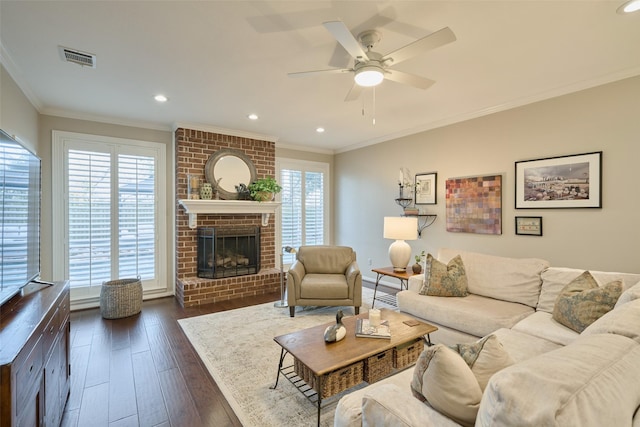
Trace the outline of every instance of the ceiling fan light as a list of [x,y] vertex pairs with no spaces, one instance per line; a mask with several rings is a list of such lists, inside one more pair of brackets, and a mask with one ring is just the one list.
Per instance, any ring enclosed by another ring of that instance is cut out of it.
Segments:
[[627,1],[618,8],[617,11],[619,14],[623,14],[635,12],[639,10],[640,10],[640,0],[629,0],[631,1]]
[[359,69],[356,73],[354,78],[356,83],[360,86],[366,87],[370,87],[379,85],[383,81],[384,77],[382,72],[379,68],[371,66],[367,66]]

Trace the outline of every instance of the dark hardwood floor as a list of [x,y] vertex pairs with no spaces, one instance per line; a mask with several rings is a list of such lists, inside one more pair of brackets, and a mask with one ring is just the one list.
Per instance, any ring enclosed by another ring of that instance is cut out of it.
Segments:
[[[279,294],[270,294],[184,309],[171,297],[145,301],[140,314],[128,318],[109,320],[101,318],[99,309],[84,310],[71,313],[71,393],[64,412],[62,426],[82,427],[174,426],[183,427],[211,426],[220,427],[241,425],[223,395],[183,333],[178,323],[178,319],[279,300]],[[395,294],[395,290],[381,286],[378,289]],[[365,281],[364,286],[373,287]]]

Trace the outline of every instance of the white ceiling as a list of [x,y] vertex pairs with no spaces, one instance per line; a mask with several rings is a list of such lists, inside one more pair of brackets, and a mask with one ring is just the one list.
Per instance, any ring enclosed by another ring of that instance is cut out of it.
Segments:
[[[640,74],[640,11],[626,16],[615,13],[622,1],[235,1],[0,1],[0,34],[2,63],[41,113],[165,129],[180,124],[197,124],[265,136],[283,146],[339,152]],[[353,82],[350,74],[336,74],[293,79],[287,76],[288,72],[352,66],[346,53],[321,23],[341,19],[355,35],[366,29],[380,29],[383,38],[375,50],[385,54],[448,25],[458,40],[396,65],[397,69],[433,79],[437,83],[425,91],[386,81],[375,90],[375,110],[371,88],[356,102],[343,101]],[[97,67],[92,69],[61,61],[59,45],[97,54]],[[169,97],[169,103],[157,104],[152,97],[159,92]],[[245,117],[254,112],[261,118],[252,122]],[[319,125],[327,129],[322,135],[314,131]]]

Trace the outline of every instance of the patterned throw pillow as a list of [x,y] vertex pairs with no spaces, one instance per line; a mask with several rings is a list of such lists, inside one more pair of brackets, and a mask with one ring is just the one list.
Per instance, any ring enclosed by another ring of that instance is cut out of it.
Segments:
[[430,254],[428,254],[425,265],[424,280],[420,290],[419,294],[424,295],[446,297],[463,297],[468,295],[467,287],[468,285],[466,274],[462,259],[459,255],[450,260],[447,265],[437,260]]
[[554,320],[575,331],[580,333],[592,323],[612,309],[615,305],[622,292],[623,286],[622,281],[618,280],[609,283],[602,287],[598,286],[597,282],[589,272],[585,271],[581,275],[565,286],[558,296],[555,303],[552,316]]
[[427,402],[437,410],[464,425],[473,425],[482,395],[489,379],[496,372],[514,363],[495,335],[489,335],[474,343],[468,344],[460,344],[449,347],[439,344],[426,348],[417,360],[411,385],[412,394],[421,401]]

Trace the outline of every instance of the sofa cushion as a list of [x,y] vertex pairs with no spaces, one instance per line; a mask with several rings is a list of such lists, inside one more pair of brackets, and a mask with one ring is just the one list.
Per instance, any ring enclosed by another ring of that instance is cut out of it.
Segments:
[[502,257],[462,251],[445,248],[438,250],[438,260],[447,263],[456,256],[460,255],[464,264],[468,282],[468,292],[475,294],[527,305],[535,308],[537,304],[540,293],[541,280],[540,276],[542,271],[550,265],[544,260],[531,258],[523,259]]
[[[552,313],[555,301],[560,292],[566,285],[585,271],[581,269],[558,267],[551,267],[542,272],[542,286],[539,301],[536,310]],[[623,280],[626,289],[640,281],[640,274],[636,274],[596,271],[591,270],[589,271],[600,287],[615,280]]]
[[619,307],[621,305],[635,300],[640,298],[640,281],[638,283],[625,290],[618,299],[616,303],[615,308]]
[[487,335],[500,328],[510,328],[522,319],[534,313],[534,309],[524,304],[519,304],[471,294],[463,298],[448,298],[420,295],[411,291],[401,291],[396,294],[399,310],[425,320],[434,322],[440,325],[480,337]]
[[513,365],[495,374],[489,382],[482,399],[475,426],[490,426],[494,427],[509,426],[614,426],[631,425],[631,420],[640,402],[640,388],[636,385],[640,374],[640,345],[626,337],[610,334],[597,334],[578,338],[572,344]]
[[515,363],[529,359],[539,355],[562,347],[562,345],[512,329],[502,328],[497,330],[493,333],[498,339]]
[[300,297],[304,299],[345,299],[349,297],[349,289],[347,284],[346,277],[342,274],[317,274],[311,273],[304,276],[301,283],[301,293]]
[[463,262],[460,256],[456,256],[446,264],[435,259],[428,253],[425,265],[424,280],[419,293],[423,295],[427,295],[445,297],[463,297],[468,295],[467,288],[467,279]]
[[555,321],[550,313],[542,312],[535,312],[535,313],[519,321],[512,329],[526,334],[544,339],[560,345],[568,345],[579,337],[579,333]]
[[578,332],[582,332],[589,325],[613,308],[622,292],[622,281],[613,281],[602,287],[600,287],[589,272],[585,271],[571,282],[563,288],[555,303],[553,313],[553,319],[566,326]]
[[[446,427],[459,427],[460,425],[431,407],[408,395],[407,397],[406,386],[399,386],[395,384],[383,384],[379,386],[377,382],[373,387],[367,387],[365,393],[360,401],[362,408],[362,416],[361,423],[348,424],[348,426],[359,427],[363,426],[372,427],[405,426]],[[333,423],[337,427],[344,427],[340,419]]]
[[461,356],[450,348],[439,343],[424,350],[417,360],[411,385],[412,391],[417,398],[428,402],[433,408],[464,425],[473,425],[482,396],[482,391],[474,374]]
[[625,336],[636,341],[640,344],[640,299],[635,300],[616,308],[615,308],[601,317],[586,328],[581,335],[584,336],[593,334],[610,333]]

